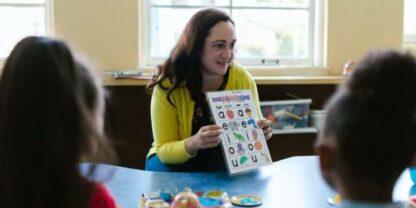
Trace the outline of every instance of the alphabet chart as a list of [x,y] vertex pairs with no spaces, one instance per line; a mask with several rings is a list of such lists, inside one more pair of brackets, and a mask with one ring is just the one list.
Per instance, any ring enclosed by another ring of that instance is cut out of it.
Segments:
[[238,90],[236,91],[229,91],[207,92],[207,99],[214,119],[216,124],[221,126],[223,132],[220,136],[222,148],[227,168],[230,175],[239,174],[267,165],[272,164],[271,158],[264,135],[262,131],[257,124],[259,118],[253,99],[251,91],[247,90]]

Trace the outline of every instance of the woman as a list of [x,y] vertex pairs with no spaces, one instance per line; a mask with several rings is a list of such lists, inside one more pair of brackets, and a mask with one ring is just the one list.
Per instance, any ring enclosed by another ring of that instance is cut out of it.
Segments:
[[112,153],[103,138],[102,123],[102,117],[104,105],[103,91],[90,71],[76,63],[69,49],[63,42],[43,37],[27,37],[17,44],[6,61],[0,80],[0,207],[16,208],[20,207],[43,208],[59,207],[64,208],[115,208],[114,200],[104,186],[82,177],[78,169],[79,158],[91,155],[96,155],[106,149],[106,155]]
[[[204,92],[212,91],[244,89],[251,90],[255,101],[257,113],[261,116],[256,85],[248,72],[240,66],[233,62],[236,39],[234,23],[226,13],[216,9],[206,9],[198,12],[192,17],[186,26],[177,44],[171,53],[170,57],[160,66],[158,75],[148,84],[147,91],[153,92],[151,103],[151,115],[154,143],[147,156],[146,165],[146,170],[165,171],[225,171],[225,163],[219,145],[220,126],[213,124]],[[271,139],[270,121],[263,119],[258,122],[264,133],[266,139]]]

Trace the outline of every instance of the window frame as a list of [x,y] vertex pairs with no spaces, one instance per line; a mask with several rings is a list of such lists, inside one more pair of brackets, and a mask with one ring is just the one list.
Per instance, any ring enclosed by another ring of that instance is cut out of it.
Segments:
[[[32,3],[34,4],[26,3],[4,3],[0,2],[0,7],[12,7],[31,8],[42,8],[42,6],[45,10],[45,14],[44,18],[45,24],[45,35],[48,36],[52,36],[53,34],[53,28],[54,24],[53,17],[54,16],[53,12],[53,8],[54,0],[45,0],[45,3]],[[6,62],[7,57],[0,57],[0,70],[4,64],[5,60]]]
[[412,34],[410,35],[408,34],[404,34],[404,36],[403,40],[405,44],[414,43],[416,43],[416,34]]
[[406,22],[407,17],[406,15],[406,11],[409,9],[406,7],[411,7],[409,6],[413,4],[408,4],[409,0],[405,0],[404,3],[404,11],[403,15],[404,15],[403,21],[404,19],[403,26],[403,46],[405,47],[410,44],[416,44],[416,31],[412,31],[414,32],[410,34],[406,34],[405,32]]
[[[250,68],[266,68],[270,69],[270,67],[279,68],[288,68],[292,67],[297,68],[302,67],[317,67],[322,68],[325,63],[324,56],[325,52],[323,47],[324,43],[324,24],[326,16],[325,9],[325,0],[310,0],[310,5],[302,8],[298,7],[294,8],[290,7],[233,7],[237,9],[241,8],[258,9],[289,10],[301,10],[308,11],[309,15],[309,32],[308,36],[309,40],[308,51],[309,57],[304,59],[280,59],[276,65],[276,59],[266,59],[264,63],[260,63],[262,59],[236,59],[238,63],[239,63]],[[152,67],[163,62],[167,58],[157,57],[150,57],[151,48],[150,29],[151,20],[150,18],[151,0],[145,0],[143,1],[139,1],[139,54],[139,68]],[[159,6],[157,7],[174,8],[208,8],[205,6],[194,6],[170,5],[168,6]],[[214,8],[219,8],[230,9],[232,14],[232,5],[227,6],[217,6]]]

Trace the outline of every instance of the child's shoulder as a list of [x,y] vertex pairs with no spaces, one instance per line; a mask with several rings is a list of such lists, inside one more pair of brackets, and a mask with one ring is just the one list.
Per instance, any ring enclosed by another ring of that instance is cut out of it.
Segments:
[[91,195],[91,201],[90,199],[91,208],[115,208],[116,206],[115,201],[113,197],[107,188],[102,184],[90,181],[87,181],[88,184],[89,182],[91,186],[93,191]]

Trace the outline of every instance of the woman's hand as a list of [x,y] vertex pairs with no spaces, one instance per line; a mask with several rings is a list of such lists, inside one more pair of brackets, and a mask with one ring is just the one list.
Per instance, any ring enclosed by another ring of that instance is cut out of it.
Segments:
[[185,145],[187,152],[191,155],[195,155],[198,150],[201,149],[206,149],[216,147],[220,143],[220,139],[219,136],[221,133],[221,127],[217,125],[210,125],[208,126],[204,126],[200,128],[198,132],[194,135],[185,140]]
[[271,121],[263,118],[264,119],[262,119],[257,122],[259,126],[263,131],[264,136],[266,140],[269,140],[272,136]]

